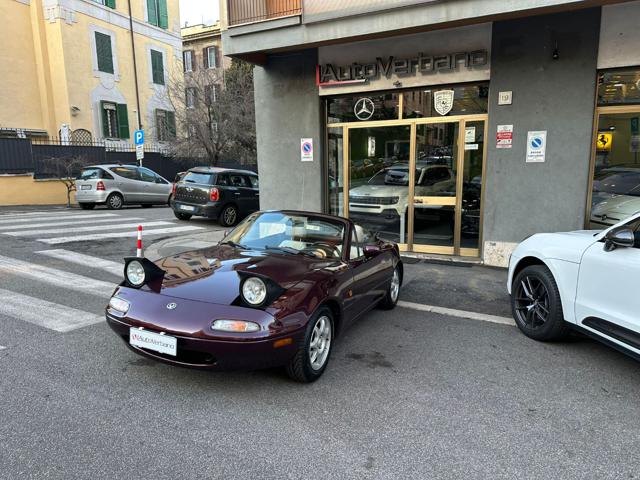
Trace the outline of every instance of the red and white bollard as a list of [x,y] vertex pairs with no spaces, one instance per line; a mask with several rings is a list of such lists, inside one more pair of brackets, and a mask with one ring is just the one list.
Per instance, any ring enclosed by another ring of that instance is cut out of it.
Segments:
[[138,225],[137,245],[137,252],[136,256],[141,258],[143,256],[142,245],[142,225]]

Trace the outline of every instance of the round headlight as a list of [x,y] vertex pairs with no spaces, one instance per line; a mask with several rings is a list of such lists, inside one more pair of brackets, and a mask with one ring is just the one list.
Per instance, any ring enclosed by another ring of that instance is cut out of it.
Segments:
[[255,277],[250,277],[244,281],[242,288],[242,293],[244,300],[248,303],[252,305],[259,305],[264,302],[267,292],[266,286],[264,282],[259,278]]
[[132,260],[127,266],[126,273],[127,281],[131,284],[135,286],[141,286],[145,281],[145,272],[143,267],[141,263],[136,260]]

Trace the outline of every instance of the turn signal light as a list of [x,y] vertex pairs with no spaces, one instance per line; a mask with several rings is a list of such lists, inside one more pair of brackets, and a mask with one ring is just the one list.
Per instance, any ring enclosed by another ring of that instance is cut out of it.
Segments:
[[219,191],[218,189],[214,187],[215,188],[211,188],[210,193],[210,200],[213,201],[218,201],[219,199]]
[[286,338],[277,340],[273,343],[273,345],[274,348],[280,348],[289,345],[293,343],[293,339],[291,338]]
[[101,191],[106,191],[105,186],[103,181],[98,181],[97,183],[96,190]]

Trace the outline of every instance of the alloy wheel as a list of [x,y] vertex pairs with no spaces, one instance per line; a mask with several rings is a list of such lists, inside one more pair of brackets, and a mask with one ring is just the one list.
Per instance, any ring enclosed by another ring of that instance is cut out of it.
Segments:
[[542,280],[534,276],[524,276],[521,280],[516,289],[515,296],[515,310],[519,321],[525,326],[533,330],[540,328],[546,323],[550,315],[550,308],[549,293],[545,285]]
[[224,220],[226,224],[230,226],[234,224],[236,220],[237,214],[235,208],[231,207],[229,207],[224,211],[223,216]]
[[114,195],[110,197],[109,201],[109,205],[114,209],[119,209],[122,205],[122,201],[121,197],[117,195]]
[[310,363],[313,370],[320,370],[326,362],[330,351],[332,337],[331,322],[327,316],[321,316],[317,320],[312,333],[308,351]]
[[394,269],[390,290],[391,299],[394,303],[397,299],[399,294],[400,284],[400,279],[398,269]]

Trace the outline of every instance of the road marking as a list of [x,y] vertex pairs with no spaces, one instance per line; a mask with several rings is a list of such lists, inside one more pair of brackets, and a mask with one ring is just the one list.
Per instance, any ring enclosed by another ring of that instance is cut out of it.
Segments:
[[512,318],[467,311],[435,306],[403,301],[398,301],[397,304],[400,307],[416,310],[451,316],[468,319],[488,322],[506,325],[515,326],[515,322]]
[[[63,221],[42,223],[14,225],[2,226],[2,230],[23,230],[37,228],[55,227],[65,225],[76,225],[97,224],[119,222],[123,221],[123,218],[118,217],[116,218],[111,218],[100,220],[69,220]],[[135,220],[143,220],[142,218],[136,217],[127,217],[126,221]]]
[[0,314],[10,316],[58,332],[68,332],[86,326],[105,321],[103,317],[77,309],[6,290],[0,288]]
[[54,249],[50,250],[37,251],[35,253],[62,260],[87,267],[99,269],[109,272],[119,277],[123,277],[124,273],[124,262],[115,262],[97,257],[62,249]]
[[50,284],[59,287],[89,294],[104,298],[108,298],[114,290],[116,286],[115,284],[98,280],[68,272],[24,261],[2,256],[0,256],[0,272],[26,277],[38,281]]
[[[48,220],[46,221],[55,220],[83,219],[99,218],[108,217],[119,217],[119,214],[73,214],[55,215],[37,219],[38,220]],[[30,222],[34,221],[34,218],[24,218],[6,219],[0,218],[0,224],[5,225],[3,224],[23,223]]]
[[[0,214],[0,218],[22,217],[44,216],[49,215],[52,213],[56,214],[62,212],[65,208],[61,208],[57,209],[53,209],[48,211],[28,212],[21,212],[13,211],[6,213]],[[70,211],[67,213],[71,214],[74,212]],[[78,213],[82,213],[79,210]]]
[[14,232],[6,232],[2,234],[16,237],[27,236],[33,236],[51,234],[88,232],[109,230],[128,229],[136,229],[140,224],[144,227],[150,227],[171,225],[175,225],[174,223],[165,221],[158,221],[154,222],[130,223],[111,225],[103,225],[59,228],[53,229],[43,229],[25,230]]
[[8,347],[2,346],[0,344],[0,350],[3,350],[7,348]]
[[[84,241],[98,240],[116,238],[125,238],[129,237],[133,238],[137,238],[137,231],[131,231],[129,232],[121,232],[105,233],[84,235],[65,237],[58,237],[46,239],[37,239],[37,241],[53,245],[57,244]],[[182,227],[177,227],[149,230],[143,231],[143,238],[150,236],[183,232],[197,230],[203,230],[205,227],[187,226]]]

